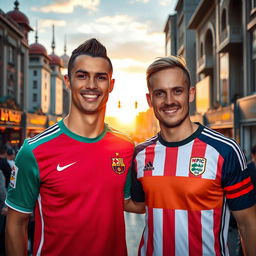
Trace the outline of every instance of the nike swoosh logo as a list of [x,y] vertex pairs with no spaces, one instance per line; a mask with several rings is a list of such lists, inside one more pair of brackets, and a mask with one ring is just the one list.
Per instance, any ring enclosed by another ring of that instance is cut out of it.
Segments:
[[57,170],[58,171],[62,171],[71,166],[75,164],[76,163],[78,162],[74,162],[72,163],[64,166],[60,166],[58,163]]

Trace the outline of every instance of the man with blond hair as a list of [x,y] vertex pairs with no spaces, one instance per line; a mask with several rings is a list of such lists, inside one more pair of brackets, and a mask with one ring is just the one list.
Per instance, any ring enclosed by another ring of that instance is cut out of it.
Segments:
[[[173,255],[177,256],[194,255],[229,255],[227,244],[227,238],[230,210],[236,219],[244,244],[246,255],[256,256],[256,199],[253,193],[253,187],[250,177],[246,177],[244,171],[247,167],[244,155],[237,143],[217,132],[206,127],[199,123],[192,122],[189,115],[189,105],[195,98],[195,88],[191,86],[190,75],[183,59],[178,57],[171,56],[155,60],[147,69],[147,82],[148,88],[147,99],[149,106],[153,108],[155,115],[159,122],[161,132],[136,147],[133,168],[132,191],[132,200],[146,205],[146,225],[139,248],[139,255],[144,256],[159,255]],[[127,204],[126,211],[133,211],[134,209]]]

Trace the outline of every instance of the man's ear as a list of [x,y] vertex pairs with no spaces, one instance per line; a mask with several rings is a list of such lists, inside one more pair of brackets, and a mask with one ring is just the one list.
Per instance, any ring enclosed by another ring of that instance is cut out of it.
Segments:
[[115,79],[111,79],[110,82],[109,93],[111,93],[114,87],[115,81]]
[[64,82],[66,86],[67,89],[71,90],[71,85],[70,80],[68,75],[64,75]]
[[150,94],[148,93],[146,93],[146,96],[149,107],[152,107],[152,103]]
[[194,101],[195,97],[196,90],[195,87],[190,87],[189,92],[189,101],[190,103]]

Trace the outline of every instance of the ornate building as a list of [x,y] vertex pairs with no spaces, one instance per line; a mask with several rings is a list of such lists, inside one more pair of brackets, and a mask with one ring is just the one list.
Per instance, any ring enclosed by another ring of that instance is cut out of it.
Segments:
[[28,100],[27,95],[28,89],[27,85],[28,81],[28,59],[29,53],[28,34],[32,29],[29,24],[29,20],[26,15],[19,10],[19,2],[15,1],[13,10],[5,14],[1,9],[0,12],[0,90],[0,142],[18,144],[24,139],[25,135],[24,129],[22,129],[22,115],[23,111],[27,111],[28,105]]

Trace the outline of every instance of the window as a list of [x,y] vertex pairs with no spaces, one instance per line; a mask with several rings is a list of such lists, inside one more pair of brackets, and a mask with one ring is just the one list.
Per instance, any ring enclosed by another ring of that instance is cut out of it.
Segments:
[[37,76],[37,70],[34,70],[33,73],[34,76]]
[[222,12],[221,19],[221,31],[224,31],[225,30],[227,25],[226,15],[226,11],[225,8]]
[[37,81],[35,79],[33,82],[33,89],[37,89]]
[[220,95],[221,105],[223,106],[227,106],[225,105],[229,104],[229,65],[228,60],[229,62],[229,57],[228,53],[223,53],[221,54],[220,55]]
[[251,92],[256,92],[256,29],[254,29],[252,33],[252,72],[253,78]]
[[37,102],[37,94],[35,92],[33,95],[33,102]]
[[200,46],[200,58],[204,57],[203,56],[203,43],[201,41]]
[[8,59],[9,63],[14,64],[14,48],[11,46],[9,46],[8,51]]
[[252,55],[253,59],[256,59],[256,29],[254,29],[252,33]]
[[256,8],[256,0],[251,0],[251,6],[252,4],[251,9],[252,9]]
[[37,57],[30,57],[30,61],[33,62],[38,62],[39,60],[39,58]]

